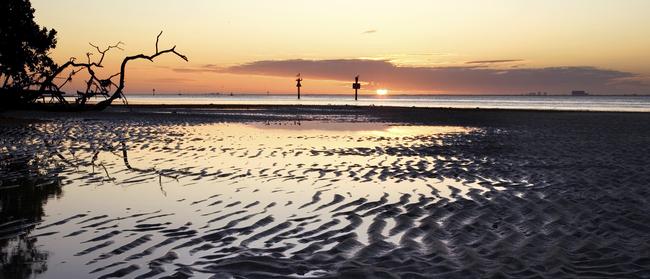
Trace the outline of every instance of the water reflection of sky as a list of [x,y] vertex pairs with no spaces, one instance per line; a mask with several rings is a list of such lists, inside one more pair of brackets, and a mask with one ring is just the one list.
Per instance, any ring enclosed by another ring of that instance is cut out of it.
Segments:
[[[143,265],[172,251],[178,256],[176,264],[192,264],[203,256],[214,254],[217,249],[193,250],[205,243],[179,248],[175,247],[198,236],[208,234],[235,222],[238,227],[252,225],[270,216],[273,221],[258,230],[262,231],[296,218],[312,218],[301,226],[306,230],[314,229],[332,220],[341,220],[334,228],[344,228],[348,221],[331,211],[344,204],[362,199],[371,202],[386,199],[385,203],[397,203],[404,199],[415,202],[422,197],[452,198],[455,189],[461,193],[481,188],[478,183],[432,176],[436,169],[461,159],[441,153],[434,155],[423,155],[412,148],[442,149],[455,142],[456,136],[477,131],[464,127],[400,126],[378,123],[337,123],[304,121],[248,124],[212,124],[147,126],[133,123],[123,126],[102,123],[91,125],[66,124],[66,129],[45,124],[29,136],[35,144],[57,139],[66,150],[59,150],[61,173],[65,185],[63,197],[50,200],[43,206],[45,215],[40,226],[30,234],[37,236],[39,248],[49,252],[47,277],[82,277],[96,269],[128,259],[154,245],[170,240],[167,230],[182,228],[191,232],[141,258],[128,260]],[[293,247],[282,252],[288,256],[311,243],[288,238],[270,244],[263,239],[245,244],[250,248]],[[373,215],[369,215],[357,230],[358,241],[368,244],[367,230]],[[238,247],[246,237],[237,236],[227,247]],[[79,253],[100,244],[107,246],[88,253]],[[387,239],[398,244],[400,233]],[[395,223],[390,221],[385,234]]]

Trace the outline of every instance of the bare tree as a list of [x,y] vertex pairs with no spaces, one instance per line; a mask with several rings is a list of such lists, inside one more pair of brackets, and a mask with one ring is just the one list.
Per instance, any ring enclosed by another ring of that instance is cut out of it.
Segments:
[[170,53],[175,55],[188,62],[188,57],[180,53],[175,50],[176,46],[163,50],[159,50],[159,42],[161,35],[164,33],[161,31],[156,38],[156,45],[155,43],[156,52],[151,55],[140,54],[133,56],[129,56],[124,59],[121,65],[119,75],[119,83],[115,92],[107,99],[98,103],[97,106],[98,109],[103,109],[108,106],[116,99],[122,96],[125,85],[125,81],[126,67],[128,62],[133,60],[144,59],[154,62],[153,61],[155,58],[161,55]]
[[[150,55],[140,54],[132,56],[128,56],[123,59],[119,72],[105,78],[99,78],[95,70],[98,68],[104,68],[102,64],[107,53],[113,49],[118,49],[122,50],[121,45],[124,43],[120,42],[102,49],[91,43],[89,44],[95,48],[100,56],[98,61],[93,62],[91,57],[94,53],[87,53],[87,63],[78,63],[74,57],[64,64],[59,67],[50,75],[45,78],[40,84],[38,92],[32,101],[49,93],[61,104],[81,110],[86,109],[86,103],[89,98],[97,96],[102,96],[106,98],[91,108],[98,110],[104,109],[110,105],[115,100],[122,97],[125,86],[126,73],[126,69],[128,62],[140,59],[145,59],[153,62],[156,57],[166,54],[173,54],[188,62],[188,57],[176,51],[176,46],[162,50],[159,49],[159,44],[160,38],[163,33],[162,31],[156,36],[155,53]],[[61,93],[61,88],[71,81],[72,77],[83,70],[87,72],[89,77],[86,83],[85,91],[77,91],[77,96],[74,107],[68,103]],[[63,83],[59,85],[54,84],[54,80],[66,70],[71,67],[73,68]],[[119,76],[119,82],[115,83],[113,79]],[[113,87],[117,89],[112,93],[109,93]]]

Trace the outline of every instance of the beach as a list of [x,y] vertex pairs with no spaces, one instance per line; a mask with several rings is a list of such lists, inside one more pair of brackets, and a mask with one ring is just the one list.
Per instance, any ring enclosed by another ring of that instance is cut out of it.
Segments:
[[2,266],[0,277],[73,278],[545,278],[650,278],[650,133],[650,113],[483,109],[457,109],[365,106],[227,105],[181,105],[113,106],[102,112],[65,113],[10,111],[0,113],[0,258]]

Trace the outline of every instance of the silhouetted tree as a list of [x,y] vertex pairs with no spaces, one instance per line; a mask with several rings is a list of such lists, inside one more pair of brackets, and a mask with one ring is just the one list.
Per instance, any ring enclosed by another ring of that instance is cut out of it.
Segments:
[[43,76],[51,75],[52,71],[57,67],[53,60],[48,55],[48,51],[56,47],[56,31],[40,27],[34,20],[34,11],[29,0],[1,0],[0,5],[0,74],[2,78],[2,88],[27,89]]
[[[158,46],[162,30],[156,38],[155,53],[150,55],[140,54],[124,58],[119,72],[106,78],[99,77],[95,70],[104,66],[102,64],[107,53],[112,49],[120,49],[121,42],[103,49],[95,45],[90,44],[100,55],[98,60],[92,61],[92,53],[87,53],[87,62],[77,62],[77,58],[73,57],[59,67],[48,55],[48,51],[56,47],[56,31],[39,27],[34,21],[34,10],[28,0],[1,0],[0,8],[0,76],[3,80],[0,89],[0,105],[19,107],[25,106],[29,107],[40,98],[49,95],[56,99],[61,108],[68,110],[87,110],[86,103],[89,98],[99,96],[105,98],[91,108],[100,110],[106,108],[115,100],[122,97],[125,86],[125,73],[128,62],[133,60],[142,59],[152,61],[157,57],[164,54],[171,53],[187,61],[187,57],[176,51],[175,46],[161,51]],[[74,104],[69,104],[60,89],[70,82],[76,74],[84,70],[89,76],[84,91],[78,91]],[[55,80],[64,73],[68,74],[61,84],[55,84]],[[112,81],[119,76],[119,82]]]

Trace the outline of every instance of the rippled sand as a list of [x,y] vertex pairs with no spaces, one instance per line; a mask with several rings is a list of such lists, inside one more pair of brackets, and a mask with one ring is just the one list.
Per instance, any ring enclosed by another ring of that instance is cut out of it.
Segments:
[[446,125],[403,121],[281,120],[217,123],[203,119],[162,121],[150,116],[138,119],[61,118],[52,121],[0,126],[1,185],[0,242],[4,275],[35,275],[47,278],[123,277],[130,278],[241,276],[248,278],[291,277],[407,278],[536,277],[620,277],[647,278],[650,267],[650,163],[649,132],[618,124],[575,125],[554,120],[534,124]]

